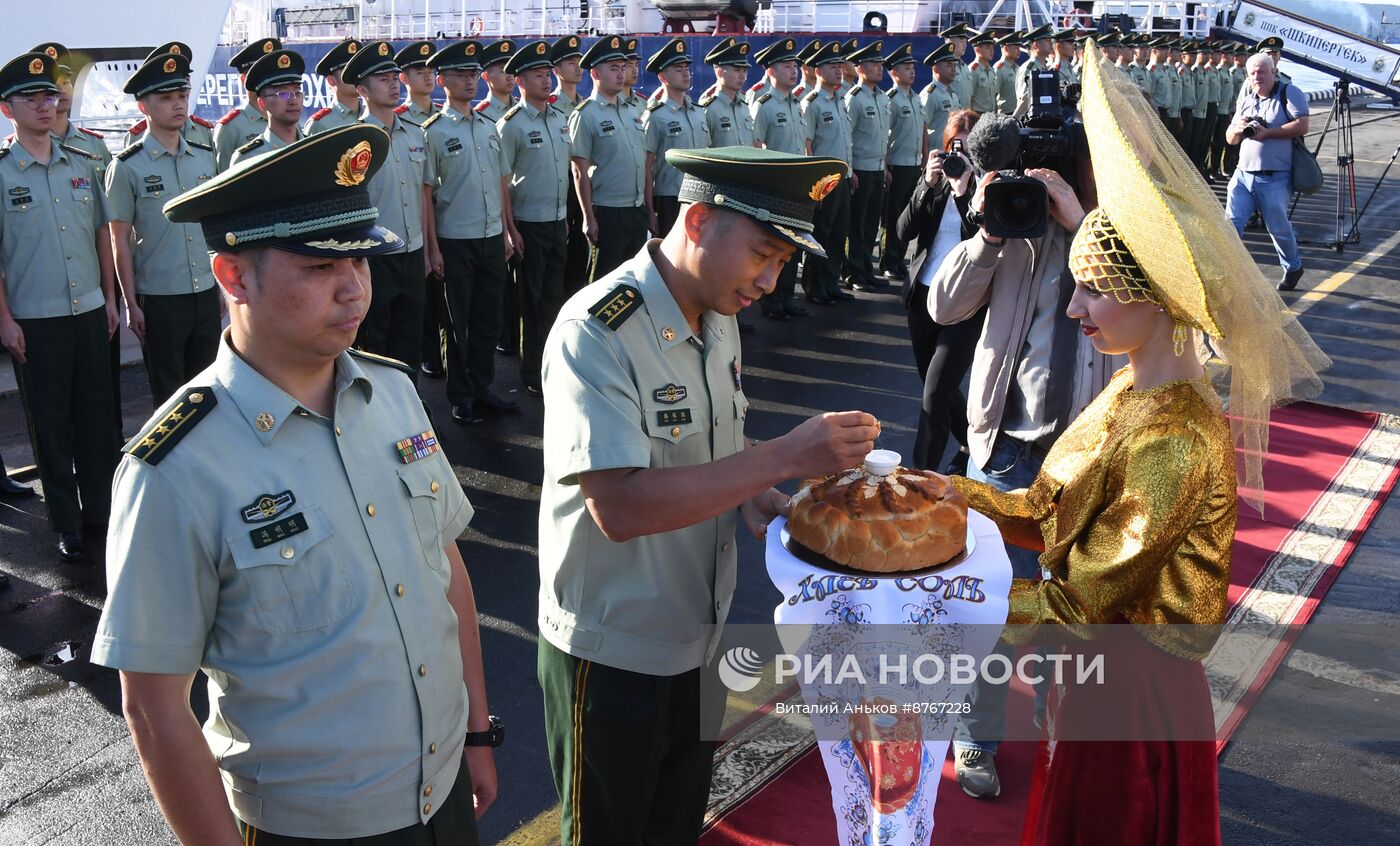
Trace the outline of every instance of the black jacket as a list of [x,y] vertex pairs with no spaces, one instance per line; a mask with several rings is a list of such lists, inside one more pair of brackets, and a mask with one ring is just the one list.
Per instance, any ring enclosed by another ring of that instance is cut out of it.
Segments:
[[[916,251],[904,288],[904,302],[908,304],[911,293],[925,261],[943,215],[948,198],[952,196],[950,184],[942,178],[936,186],[929,186],[921,172],[907,207],[901,212],[896,225],[896,235],[902,242],[915,241]],[[973,193],[971,189],[964,196],[955,198],[961,222],[961,237],[964,241],[976,234],[977,229],[967,221],[967,212]]]

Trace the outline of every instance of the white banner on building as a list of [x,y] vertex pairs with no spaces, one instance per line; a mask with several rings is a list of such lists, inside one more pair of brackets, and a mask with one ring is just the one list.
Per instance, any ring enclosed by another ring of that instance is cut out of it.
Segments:
[[1232,29],[1256,41],[1273,36],[1283,38],[1286,52],[1303,56],[1340,74],[1344,73],[1355,79],[1368,81],[1380,85],[1389,85],[1400,73],[1400,51],[1316,24],[1303,22],[1267,5],[1250,2],[1240,2]]

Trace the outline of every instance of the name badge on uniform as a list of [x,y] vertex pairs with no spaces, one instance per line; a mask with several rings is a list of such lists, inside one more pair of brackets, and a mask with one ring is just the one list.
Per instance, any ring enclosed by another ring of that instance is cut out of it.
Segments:
[[434,432],[430,431],[408,437],[395,443],[395,448],[402,462],[407,465],[441,450]]
[[728,131],[732,129],[732,121],[727,117],[721,117],[719,121],[719,129]]
[[279,493],[261,495],[252,503],[242,509],[242,519],[248,523],[257,523],[272,519],[283,513],[294,504],[296,500],[294,495],[289,489]]
[[907,106],[902,106],[899,114],[903,117],[908,117],[912,116],[912,110]]
[[540,145],[544,144],[541,132],[537,130],[533,130],[528,133],[527,139],[529,144],[534,145]]
[[865,106],[865,116],[868,118],[872,118],[876,117],[876,109],[872,106]]
[[611,120],[604,120],[599,123],[599,130],[601,134],[606,135],[612,134],[616,128],[614,124]]
[[775,116],[775,124],[780,125],[786,125],[788,122],[788,115],[784,112],[778,112]]
[[669,404],[673,404],[686,399],[688,395],[686,387],[672,383],[654,390],[653,395],[655,401]]
[[667,136],[678,136],[682,134],[682,127],[678,122],[672,121],[667,124]]
[[670,409],[657,411],[658,426],[671,426],[688,424],[692,422],[692,417],[690,409]]
[[823,112],[821,116],[822,122],[825,124],[830,124],[834,122],[834,117],[833,113],[829,112]]
[[446,153],[455,153],[460,151],[463,146],[459,138],[450,138],[446,141],[445,148]]
[[303,513],[298,513],[277,522],[251,530],[249,534],[254,548],[259,549],[277,543],[300,533],[307,531],[308,525]]
[[166,189],[163,183],[158,182],[153,184],[149,184],[145,186],[145,193],[158,193]]

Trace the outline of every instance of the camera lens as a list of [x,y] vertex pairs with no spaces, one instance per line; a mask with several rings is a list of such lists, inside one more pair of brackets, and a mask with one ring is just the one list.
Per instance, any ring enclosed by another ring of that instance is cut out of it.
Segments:
[[1032,225],[1039,217],[1041,210],[1040,205],[1029,191],[1017,190],[1008,193],[1004,198],[1004,203],[998,207],[998,216],[1004,224],[1013,229],[1024,229]]
[[953,179],[960,179],[966,171],[966,166],[964,162],[960,157],[950,153],[943,155],[943,172]]

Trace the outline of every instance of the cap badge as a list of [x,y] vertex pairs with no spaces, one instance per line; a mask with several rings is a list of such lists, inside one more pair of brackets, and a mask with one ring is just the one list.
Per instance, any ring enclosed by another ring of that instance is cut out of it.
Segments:
[[51,45],[46,47],[44,51],[47,55],[56,60],[58,57],[58,53],[56,48]]
[[476,51],[476,44],[468,44],[465,49],[465,54],[469,56],[474,55]]
[[177,68],[177,61],[173,58],[168,58],[163,65],[163,72],[169,74],[174,73]]
[[578,47],[578,41],[577,37],[570,37],[567,43],[569,47],[574,48]]
[[388,42],[381,42],[378,46],[378,55],[383,56],[389,55],[390,49]]
[[675,52],[680,53],[684,53],[684,42],[678,42],[675,46]]
[[821,178],[814,184],[809,193],[810,198],[815,201],[821,201],[832,192],[839,183],[841,179],[841,174],[831,174]]
[[353,55],[359,50],[359,45],[354,42],[349,42],[346,48],[348,54]]
[[674,340],[676,336],[675,330],[669,326],[665,326],[662,331],[662,336],[665,341],[669,342]]
[[277,62],[277,67],[280,69],[286,69],[290,68],[291,64],[290,56],[285,54],[278,57]]
[[536,53],[543,55],[546,51],[546,45],[542,42],[537,45],[536,49]]
[[746,42],[745,44],[740,45],[739,49],[740,55],[746,55],[748,51],[749,46]]
[[794,41],[788,40],[785,44],[785,49],[790,50],[794,49]]
[[169,52],[176,55],[180,55],[182,52],[180,45],[176,44],[172,44],[170,47]]
[[343,187],[351,187],[361,184],[365,179],[372,160],[372,154],[369,142],[361,141],[341,156],[336,167],[335,176],[336,184]]
[[427,44],[421,45],[419,50],[420,54],[426,56],[431,54],[431,45]]
[[270,41],[265,41],[262,50],[264,54],[270,53],[276,48],[273,41],[269,40]]
[[28,69],[31,75],[42,75],[44,68],[44,64],[42,60],[36,58],[30,62]]
[[620,48],[620,39],[614,36],[609,45],[613,48]]
[[502,42],[499,46],[499,52],[505,53],[509,52],[510,46],[511,46],[510,42]]

